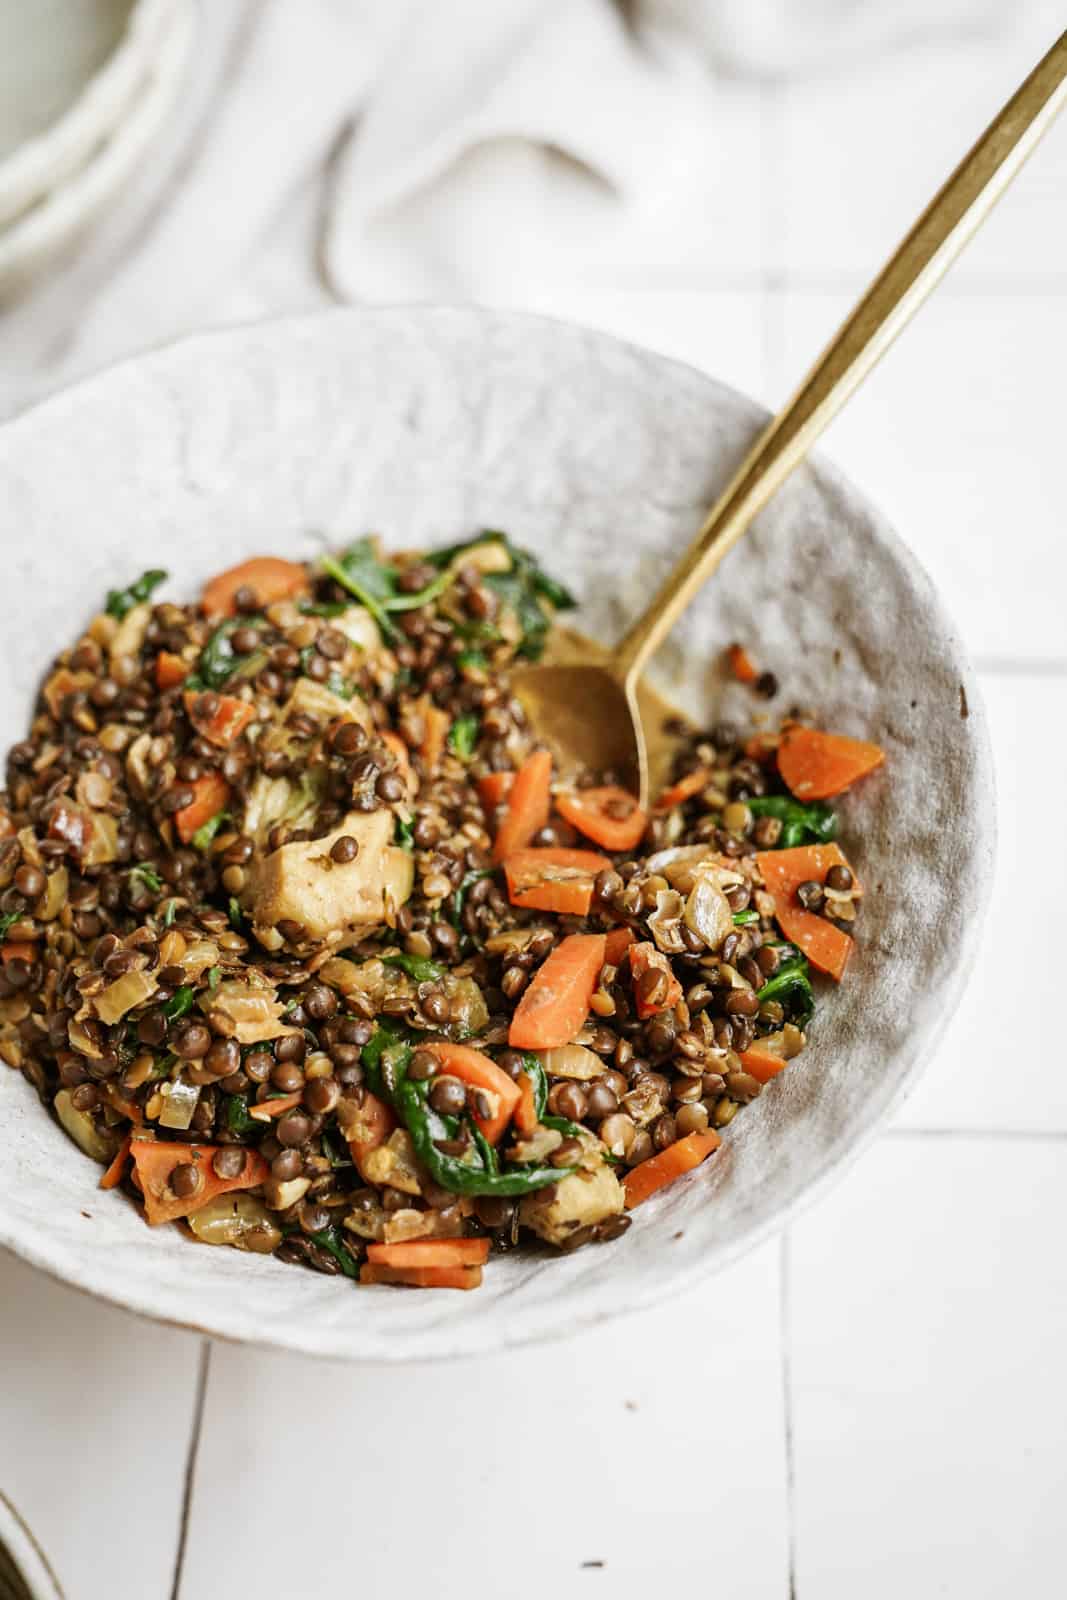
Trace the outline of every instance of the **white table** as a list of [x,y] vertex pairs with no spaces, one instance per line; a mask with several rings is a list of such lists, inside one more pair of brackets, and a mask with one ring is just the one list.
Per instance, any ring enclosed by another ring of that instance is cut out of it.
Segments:
[[[758,1600],[899,1600],[900,1596],[1052,1598],[1064,1594],[1067,1298],[1067,1078],[1061,1036],[1067,706],[1062,373],[1067,352],[1067,124],[1054,133],[972,252],[836,428],[827,448],[887,511],[941,584],[977,662],[992,721],[1000,784],[1001,861],[984,954],[925,1080],[893,1125],[831,1195],[780,1238],[684,1300],[571,1342],[473,1365],[395,1372],[321,1365],[216,1345],[93,1304],[7,1258],[0,1260],[0,1477],[40,1534],[74,1600],[246,1593],[472,1596],[645,1599],[651,1586]],[[722,91],[723,152],[692,240],[665,240],[646,266],[612,282],[586,283],[553,307],[687,359],[768,399],[780,398],[1022,65],[996,46],[960,42],[877,63],[843,81]],[[249,305],[277,303],[277,277],[249,282]]]

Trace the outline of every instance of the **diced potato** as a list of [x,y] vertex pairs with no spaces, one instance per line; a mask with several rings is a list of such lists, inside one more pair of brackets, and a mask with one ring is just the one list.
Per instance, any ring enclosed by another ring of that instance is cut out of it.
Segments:
[[97,1128],[90,1114],[76,1109],[72,1103],[70,1090],[62,1089],[56,1095],[53,1103],[59,1120],[64,1129],[82,1151],[96,1161],[106,1164],[110,1162],[115,1152],[116,1143],[105,1138]]
[[[410,897],[414,876],[411,854],[393,845],[393,813],[383,808],[371,813],[349,813],[335,830],[319,839],[282,845],[255,865],[251,878],[249,902],[255,933],[288,919],[301,925],[309,939],[317,941],[335,935],[340,945],[357,941],[366,927],[383,922]],[[344,834],[356,839],[359,852],[351,862],[340,864],[331,860],[331,846]]]
[[520,1203],[520,1221],[550,1243],[561,1246],[580,1229],[590,1226],[622,1212],[624,1207],[624,1193],[611,1165],[604,1163],[591,1173],[577,1173],[565,1178],[556,1186],[554,1195],[549,1200],[538,1190],[523,1197]]

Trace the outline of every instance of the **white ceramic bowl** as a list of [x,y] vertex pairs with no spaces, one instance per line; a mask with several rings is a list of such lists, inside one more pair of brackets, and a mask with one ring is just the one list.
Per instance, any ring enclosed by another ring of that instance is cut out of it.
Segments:
[[[800,471],[729,559],[661,653],[654,674],[682,706],[706,719],[730,703],[715,666],[724,644],[741,638],[783,679],[783,703],[815,706],[826,726],[881,741],[888,764],[843,802],[843,842],[867,889],[855,961],[839,991],[824,986],[810,1048],[735,1121],[714,1159],[642,1208],[621,1240],[561,1258],[527,1255],[493,1261],[477,1294],[363,1290],[268,1260],[193,1244],[172,1229],[149,1229],[121,1193],[96,1190],[97,1172],[53,1124],[19,1074],[0,1068],[0,1242],[58,1277],[138,1311],[222,1336],[330,1356],[391,1361],[478,1353],[558,1334],[670,1297],[781,1226],[868,1139],[912,1081],[958,999],[987,894],[993,845],[992,775],[982,708],[959,642],[926,576],[882,519],[835,470],[820,462]],[[172,569],[172,594],[191,597],[206,574],[255,552],[303,552],[373,529],[401,545],[446,541],[483,526],[506,527],[582,597],[579,626],[610,641],[675,556],[765,414],[756,404],[690,369],[592,332],[518,315],[443,309],[345,311],[197,338],[117,368],[60,396],[0,430],[0,486],[9,595],[0,679],[0,734],[5,745],[23,733],[41,669],[113,586],[156,564]]]
[[16,1507],[0,1488],[0,1594],[15,1600],[63,1600],[59,1583],[40,1544]]

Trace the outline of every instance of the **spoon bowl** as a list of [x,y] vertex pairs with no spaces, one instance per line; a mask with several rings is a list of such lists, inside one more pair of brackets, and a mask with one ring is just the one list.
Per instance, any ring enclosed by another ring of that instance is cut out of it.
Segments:
[[513,675],[513,689],[531,723],[552,745],[559,769],[564,772],[580,767],[606,775],[646,803],[648,787],[648,756],[642,716],[635,695],[605,666],[582,662],[536,665]]

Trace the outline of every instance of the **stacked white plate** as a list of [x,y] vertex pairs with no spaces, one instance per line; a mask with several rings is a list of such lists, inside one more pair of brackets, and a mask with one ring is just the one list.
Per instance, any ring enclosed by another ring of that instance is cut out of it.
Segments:
[[186,68],[196,24],[195,0],[0,0],[0,301],[11,301],[50,267],[65,259],[90,225],[119,193],[147,152],[175,101]]

